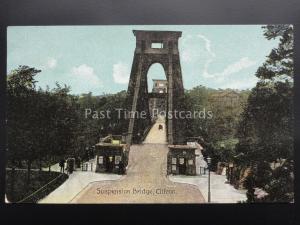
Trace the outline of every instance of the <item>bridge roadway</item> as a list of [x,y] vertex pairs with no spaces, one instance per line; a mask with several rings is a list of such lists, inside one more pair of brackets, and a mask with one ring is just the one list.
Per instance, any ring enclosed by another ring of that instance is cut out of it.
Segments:
[[176,183],[169,180],[166,173],[167,163],[167,154],[168,150],[166,142],[165,125],[162,131],[158,129],[159,124],[164,124],[164,120],[158,119],[150,131],[146,139],[144,144],[131,146],[129,157],[128,173],[119,180],[92,182],[78,194],[71,202],[74,203],[201,203],[205,202],[204,198],[199,190],[196,186],[190,184]]

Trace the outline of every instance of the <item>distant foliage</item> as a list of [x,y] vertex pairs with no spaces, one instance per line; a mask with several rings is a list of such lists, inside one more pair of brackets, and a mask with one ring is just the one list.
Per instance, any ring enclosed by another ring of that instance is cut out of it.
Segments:
[[[203,140],[202,144],[206,150],[204,154],[210,155],[213,159],[213,165],[220,161],[225,162],[229,162],[235,154],[235,145],[238,141],[236,137],[238,125],[241,119],[241,114],[245,106],[250,91],[248,90],[218,89],[213,89],[202,86],[198,86],[190,90],[186,90],[185,95],[185,104],[187,109],[193,111],[212,112],[212,118],[194,118],[187,121],[187,136],[200,136]],[[228,99],[228,95],[233,95],[235,100],[231,103],[231,97]]]

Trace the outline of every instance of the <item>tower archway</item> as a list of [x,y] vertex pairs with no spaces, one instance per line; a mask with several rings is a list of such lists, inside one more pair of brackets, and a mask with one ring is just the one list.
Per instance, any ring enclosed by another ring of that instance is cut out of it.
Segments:
[[147,74],[148,94],[153,92],[153,88],[155,88],[154,80],[167,80],[166,73],[163,67],[160,63],[153,63],[149,68]]
[[175,31],[148,31],[134,30],[133,32],[136,38],[136,45],[129,83],[127,93],[127,100],[128,110],[132,112],[145,112],[146,116],[142,118],[131,117],[128,122],[127,143],[138,143],[149,125],[151,124],[151,116],[149,110],[149,98],[147,80],[147,74],[151,65],[157,63],[161,64],[165,72],[167,80],[167,91],[166,95],[167,99],[167,112],[169,116],[167,118],[167,139],[169,144],[174,144],[182,142],[182,130],[181,121],[173,115],[175,110],[179,111],[181,106],[180,101],[184,93],[181,70],[178,46],[178,40],[181,36],[181,32]]
[[167,110],[167,94],[168,84],[166,74],[164,69],[162,65],[158,63],[153,63],[148,70],[147,75],[148,94],[149,102],[149,109],[151,117],[152,122],[158,121],[157,120],[159,116],[162,121],[163,121]]

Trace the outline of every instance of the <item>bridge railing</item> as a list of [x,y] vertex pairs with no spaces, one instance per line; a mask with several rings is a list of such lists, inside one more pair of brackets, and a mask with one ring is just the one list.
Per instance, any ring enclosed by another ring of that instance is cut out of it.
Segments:
[[141,139],[142,142],[145,140],[150,130],[155,123],[155,121],[151,121],[150,125],[148,126],[147,127],[144,131],[144,132]]

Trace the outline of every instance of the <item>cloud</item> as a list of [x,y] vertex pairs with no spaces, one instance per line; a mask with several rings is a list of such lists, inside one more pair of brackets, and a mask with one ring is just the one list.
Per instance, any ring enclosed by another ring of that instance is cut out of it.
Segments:
[[[210,73],[208,69],[212,67],[213,63],[217,57],[217,54],[213,51],[212,44],[211,40],[201,33],[196,35],[186,35],[182,40],[181,44],[182,48],[181,51],[181,55],[182,61],[187,63],[193,67],[194,73],[198,74],[205,79],[209,80],[217,85],[218,87],[223,88],[246,89],[255,86],[257,80],[255,76],[247,77],[248,76],[235,78],[234,74],[238,73],[245,69],[249,68],[255,65],[257,62],[245,56],[232,63],[228,65],[222,70],[220,72]],[[200,63],[204,66],[202,69],[198,66]]]
[[[204,55],[204,49],[208,54],[208,59],[213,58],[217,55],[211,50],[211,41],[205,36],[201,34],[199,34],[195,36],[191,35],[187,35],[182,41],[182,48],[181,52],[182,52],[181,56],[183,62],[188,62],[190,63],[199,61],[200,57]],[[203,46],[201,42],[204,42],[204,46]]]
[[211,49],[211,42],[208,38],[201,34],[198,34],[197,37],[198,37],[204,41],[205,43],[205,48],[206,50],[209,54],[209,56],[206,61],[204,65],[204,71],[203,69],[204,73],[203,71],[204,76],[208,74],[207,72],[210,64],[211,64],[216,56],[216,55]]
[[187,35],[187,36],[183,38],[182,42],[181,59],[183,62],[187,62],[189,63],[194,62],[196,61],[198,57],[200,52],[199,47],[200,47],[197,42],[195,44],[195,40],[192,35]]
[[191,51],[187,49],[185,50],[183,50],[181,55],[182,57],[182,61],[185,62],[191,62],[193,57],[193,55]]
[[94,73],[94,68],[91,67],[85,64],[83,64],[76,67],[73,67],[71,70],[72,77],[71,77],[73,82],[75,82],[80,85],[87,87],[92,87],[90,88],[102,86],[102,82],[98,76]]
[[221,81],[222,81],[228,76],[235,73],[239,72],[244,69],[248,68],[256,64],[256,61],[254,61],[248,58],[248,57],[244,57],[233,63],[227,66],[223,71],[218,73],[214,73],[210,74],[207,69],[209,69],[205,67],[202,75],[206,78],[213,78],[220,82]]
[[57,60],[54,58],[49,58],[46,64],[46,68],[53,69],[57,66]]
[[122,84],[127,84],[129,80],[129,77],[130,73],[128,65],[122,62],[120,62],[118,63],[113,65],[113,78],[115,83]]
[[204,34],[199,34],[195,36],[191,35],[187,35],[182,42],[183,47],[182,54],[182,60],[189,63],[198,62],[202,59],[199,58],[204,54],[203,48],[201,51],[201,42],[205,42],[204,43],[204,49],[207,54],[206,59],[204,63],[203,71],[201,73],[204,78],[209,79],[215,79],[215,81],[220,82],[224,80],[224,79],[232,74],[237,73],[244,69],[248,68],[256,64],[256,62],[252,60],[247,57],[242,57],[237,61],[233,63],[228,65],[223,71],[215,73],[209,73],[209,68],[211,64],[215,59],[216,55],[212,48],[211,40],[206,37]]
[[211,41],[203,35],[202,34],[198,34],[197,37],[198,37],[204,41],[205,43],[205,48],[208,53],[213,57],[217,56],[215,54],[211,49]]

